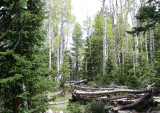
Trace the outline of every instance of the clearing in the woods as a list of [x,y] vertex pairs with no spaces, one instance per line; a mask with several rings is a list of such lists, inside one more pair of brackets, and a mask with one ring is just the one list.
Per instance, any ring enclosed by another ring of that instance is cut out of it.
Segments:
[[[123,111],[123,113],[127,113],[129,111],[123,110],[122,110],[119,108],[122,107],[120,106],[125,107],[125,106],[119,104],[123,101],[126,106],[131,106],[132,110],[133,110],[135,109],[133,108],[138,106],[135,106],[134,105],[134,102],[136,105],[136,101],[141,101],[142,95],[145,95],[145,91],[146,90],[133,90],[136,91],[141,91],[140,93],[142,92],[143,93],[139,95],[135,93],[132,92],[134,91],[127,89],[121,89],[125,87],[116,87],[112,89],[111,87],[109,90],[104,90],[102,89],[101,91],[97,91],[98,88],[89,87],[86,83],[85,87],[83,84],[83,86],[79,84],[77,85],[76,83],[76,86],[72,84],[72,85],[70,84],[71,88],[70,86],[66,91],[65,97],[63,94],[61,89],[53,93],[51,92],[50,91],[47,95],[49,99],[54,98],[53,101],[50,102],[50,107],[49,107],[53,112],[51,113],[62,113],[60,112],[67,113],[83,113],[87,112],[85,110],[91,101],[95,100],[97,101],[101,101],[101,102],[105,100],[105,101],[109,98],[110,98],[109,102],[114,102],[112,103],[106,103],[108,104],[104,106],[104,108],[106,111],[110,109],[115,110],[115,109],[119,109],[121,110],[118,110],[118,113],[120,113],[119,111]],[[155,107],[151,107],[146,111],[149,113],[159,113],[160,111],[160,97],[158,96],[153,96],[153,101],[155,101],[158,105]],[[111,92],[122,91],[126,91],[125,92],[119,95],[119,93],[111,94],[110,97],[104,96],[105,95],[97,97],[96,96],[97,94],[95,93],[103,92],[108,92],[106,91]],[[72,112],[68,107],[70,103],[70,101],[74,102],[72,103],[73,107],[78,101],[83,104],[79,104],[77,107],[78,110],[80,106],[81,111],[77,112]],[[146,100],[151,97],[148,97],[143,100],[144,104],[148,105],[146,103],[146,102],[151,103]],[[81,95],[82,92],[87,93],[89,94],[83,94]],[[115,101],[111,101],[112,98]],[[81,93],[76,93],[79,91]],[[127,94],[128,92],[132,94]],[[118,96],[119,100],[115,98],[117,98]],[[94,93],[93,95],[92,97],[92,93]],[[132,108],[132,104],[134,106]],[[146,112],[142,112],[140,113],[144,113]],[[101,100],[98,99],[102,98],[101,99]],[[79,88],[82,87],[81,89]],[[76,96],[78,97],[73,97]],[[106,97],[107,97],[107,98],[103,98]],[[94,112],[97,113],[99,112]],[[129,110],[128,108],[127,110]],[[139,113],[138,111],[137,113]],[[96,91],[93,91],[94,90]],[[134,97],[131,97],[132,96]],[[138,97],[135,97],[136,96]],[[88,100],[85,100],[86,99]]]

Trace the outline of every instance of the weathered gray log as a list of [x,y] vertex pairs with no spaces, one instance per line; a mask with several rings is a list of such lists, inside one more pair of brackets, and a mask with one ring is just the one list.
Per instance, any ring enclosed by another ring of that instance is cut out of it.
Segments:
[[129,94],[131,95],[118,96],[112,97],[108,99],[113,100],[115,100],[125,98],[132,99],[136,99],[140,97],[141,96],[137,95]]
[[134,102],[135,101],[131,99],[137,99],[138,97],[134,95],[119,96],[113,97],[107,97],[109,96],[101,97],[87,97],[81,96],[77,95],[79,96],[73,94],[72,96],[74,97],[72,97],[73,101],[89,101],[89,102],[94,100],[99,101],[101,101],[105,103],[109,102],[110,104],[114,104],[116,102],[119,104],[125,105],[126,104],[130,104]]
[[136,111],[132,110],[133,111],[127,110],[121,110],[116,113],[138,113]]
[[101,91],[93,92],[89,92],[77,90],[74,90],[73,93],[75,95],[80,95],[86,97],[100,97],[113,94],[122,93],[133,93],[137,94],[151,92],[151,89],[141,90],[132,90],[126,89],[122,89],[120,90],[106,91]]
[[[147,94],[143,94],[145,95],[143,96],[134,102],[135,103],[125,105],[123,106],[115,107],[111,109],[114,111],[116,111],[123,110],[136,108],[136,106],[143,102],[143,106],[146,106],[144,105],[149,104],[148,100],[148,99],[145,98],[148,98],[150,95],[150,93],[145,93]],[[147,100],[147,102],[144,102],[144,99],[146,101]],[[142,107],[142,103],[141,106],[139,107]],[[149,101],[153,101],[151,100],[149,100]]]
[[87,83],[88,82],[86,78],[85,80],[78,81],[72,84],[77,85],[78,85],[82,83]]
[[105,88],[116,88],[125,89],[127,87],[125,86],[105,86]]
[[137,100],[133,100],[123,99],[119,99],[115,100],[112,100],[111,99],[110,104],[118,103],[116,104],[124,105],[131,104],[135,102]]
[[76,83],[76,81],[67,81],[67,83],[71,84],[72,83]]
[[70,84],[72,85],[69,86],[73,87],[71,88],[75,90],[76,89],[77,90],[88,91],[88,90],[93,91],[100,90],[98,91],[105,90],[115,90],[112,88],[93,88],[80,86]]

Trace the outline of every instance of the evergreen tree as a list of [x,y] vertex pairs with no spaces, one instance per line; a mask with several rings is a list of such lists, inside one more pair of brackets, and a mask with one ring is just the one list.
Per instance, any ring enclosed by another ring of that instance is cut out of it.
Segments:
[[79,80],[79,70],[80,62],[79,58],[80,60],[81,50],[83,45],[82,34],[82,29],[79,23],[77,21],[75,24],[74,30],[72,36],[73,42],[73,46],[72,50],[73,52],[73,56],[75,56],[75,66],[76,64],[75,69],[75,77],[76,75],[75,79],[76,81]]
[[102,67],[103,50],[102,52],[103,48],[103,37],[102,39],[103,33],[103,20],[102,16],[100,12],[99,11],[94,20],[94,22],[93,27],[94,31],[89,38],[88,36],[87,38],[85,47],[84,60],[88,59],[87,60],[87,64],[86,61],[84,61],[83,68],[85,71],[85,65],[87,65],[87,69],[86,73],[88,77],[88,80],[91,81],[95,80],[95,78],[99,79],[100,76],[96,77],[98,75],[102,75]]
[[[150,34],[149,44],[147,44],[151,47],[149,48],[150,50],[149,54],[150,56],[150,61],[152,66],[151,66],[147,63],[144,64],[143,60],[142,62],[141,60],[140,66],[142,66],[143,70],[139,71],[144,74],[140,77],[143,78],[143,82],[146,83],[156,82],[158,86],[159,78],[159,63],[158,65],[159,59],[159,37],[159,28],[160,18],[159,11],[160,13],[159,1],[152,0],[148,0],[146,3],[139,8],[138,13],[136,16],[136,20],[137,19],[139,23],[138,26],[134,27],[133,30],[134,31],[128,31],[128,33],[135,34],[133,33],[141,34],[139,33],[143,32],[147,34],[149,34],[146,32],[150,31],[149,36]],[[152,72],[149,70],[152,69]]]
[[45,13],[43,8],[44,4],[41,0],[26,0],[28,1],[21,0],[0,0],[0,14],[2,14],[0,21],[1,28],[0,33],[0,73],[0,91],[1,93],[0,100],[2,100],[2,104],[3,108],[0,112],[6,112],[4,113],[13,112],[17,113],[20,112],[42,112],[46,110],[48,106],[48,99],[45,92],[51,89],[52,81],[48,77],[49,73],[47,68],[48,63],[48,59],[46,55],[46,49],[43,49],[44,33],[41,28]]

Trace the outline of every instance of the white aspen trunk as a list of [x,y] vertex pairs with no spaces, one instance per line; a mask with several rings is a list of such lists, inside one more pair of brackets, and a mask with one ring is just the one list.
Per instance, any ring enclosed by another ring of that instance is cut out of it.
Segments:
[[120,56],[120,52],[118,55],[119,66],[121,63]]
[[[27,111],[28,109],[28,103],[26,99],[24,102],[24,107]],[[24,82],[23,83],[22,88],[23,92],[26,92],[26,90]]]
[[106,48],[107,50],[106,45],[106,22],[105,9],[105,0],[103,0],[103,76],[106,72],[106,59],[107,55],[106,57],[107,53],[107,51]]
[[50,14],[49,14],[48,27],[48,38],[49,42],[48,40],[49,44],[49,72],[51,69],[51,42],[50,29],[51,31],[50,27],[50,23],[51,17],[50,19]]
[[139,48],[138,47],[139,43],[138,45],[138,38],[139,37],[135,36],[135,52],[136,50],[135,58],[136,62],[135,60],[137,66],[138,60]]
[[114,28],[113,26],[113,32],[114,42],[113,40],[114,45],[113,43],[114,49],[114,54],[115,62],[117,65],[117,61],[116,48],[116,44],[115,31],[115,26],[113,24]]
[[[142,41],[142,33],[140,33],[140,39],[141,49],[141,55],[143,51],[142,50],[143,50]],[[141,57],[142,62],[143,61],[143,57]]]
[[126,52],[128,55],[128,37],[127,33],[125,34],[126,38],[126,43],[127,45]]
[[63,58],[65,51],[66,42],[65,38],[66,38],[64,34],[63,35],[63,43],[62,56],[62,65],[63,63]]
[[[155,44],[154,37],[153,38],[153,64],[155,61],[155,56],[156,58],[155,54],[156,56],[155,51]],[[154,36],[154,32],[153,31],[153,36]]]
[[59,83],[59,78],[58,80],[59,76],[59,69],[60,71],[59,61],[60,57],[59,56],[59,37],[57,35],[57,76],[58,74],[57,79]]
[[[64,42],[63,35],[63,22],[61,22],[61,26],[60,30],[61,34],[61,38],[60,49],[60,70],[61,70],[63,62],[63,40]],[[63,21],[63,20],[62,19],[62,21]]]
[[[51,70],[51,48],[52,50],[51,45],[51,24],[50,26],[51,20],[51,12],[50,11],[51,5],[49,0],[48,5],[49,10],[47,11],[49,11],[48,16],[48,37],[49,51],[49,73]],[[50,74],[49,76],[50,80],[52,78]]]
[[[68,50],[68,40],[69,34],[67,33],[66,45],[65,51],[66,50]],[[68,32],[69,32],[69,31],[68,30]]]
[[153,63],[154,58],[153,51],[153,29],[150,29],[150,48],[151,60],[151,65],[154,66],[154,61]]
[[[137,62],[138,62],[137,58],[138,56],[137,47],[138,43],[137,45],[138,41],[137,43],[138,39],[137,41],[138,38],[135,33],[134,37],[135,35],[135,52],[136,50],[135,54],[133,50],[132,52],[133,56],[133,62],[134,76],[135,74],[135,70],[136,72],[135,67]],[[136,11],[136,2],[137,1],[133,0],[133,14],[130,12],[131,17],[132,21],[132,27],[135,27],[137,22],[136,21],[135,15]],[[133,48],[132,47],[132,49],[133,49]]]
[[145,45],[146,57],[148,63],[148,49],[147,45],[148,47],[147,40],[147,32],[146,30],[145,37]]
[[[138,38],[136,34],[135,35],[135,62],[137,66],[138,60],[138,55],[139,51],[138,46]],[[137,21],[135,17],[136,15],[136,1],[134,0],[133,3],[133,19],[132,17],[133,21],[133,27],[136,27],[137,25]]]
[[112,0],[108,1],[111,3],[110,7],[111,13],[112,11],[112,17],[111,15],[112,19],[112,24],[113,30],[112,28],[113,36],[113,48],[114,52],[113,56],[115,60],[114,59],[116,65],[117,63],[117,59],[116,55],[117,57],[116,52],[116,41],[115,28],[115,15],[116,13],[114,5],[114,1]]

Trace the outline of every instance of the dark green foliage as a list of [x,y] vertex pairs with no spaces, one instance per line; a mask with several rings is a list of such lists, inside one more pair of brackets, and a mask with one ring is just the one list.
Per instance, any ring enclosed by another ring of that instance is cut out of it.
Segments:
[[102,24],[103,26],[102,16],[99,11],[99,13],[96,15],[95,20],[95,24],[92,26],[95,28],[95,32],[89,37],[88,36],[86,41],[87,41],[85,50],[85,54],[83,66],[83,67],[85,71],[86,61],[87,59],[87,72],[84,73],[88,76],[88,80],[91,81],[95,80],[95,78],[99,78],[95,76],[103,74],[102,73],[102,64],[103,58],[102,60],[103,56],[103,42],[102,33],[103,35],[102,30],[103,32]]
[[80,103],[73,103],[69,102],[67,108],[71,113],[81,113],[82,109]]
[[44,33],[41,28],[44,17],[45,18],[43,9],[44,3],[39,0],[1,0],[0,3],[1,11],[0,9],[0,14],[2,14],[0,21],[1,28],[0,29],[0,88],[1,94],[0,98],[3,102],[3,107],[2,112],[8,113],[9,112],[42,112],[46,110],[48,106],[48,100],[45,92],[51,89],[54,85],[52,81],[48,77],[49,74],[48,69],[48,62],[47,49],[44,49],[43,42],[45,38]]
[[160,84],[160,48],[159,47],[160,43],[159,32],[159,28],[158,31],[156,32],[158,32],[155,37],[156,44],[155,42],[156,45],[154,46],[158,47],[156,49],[156,58],[154,67],[154,71],[155,75],[153,77],[153,81],[157,84],[155,85],[160,86],[159,82]]
[[116,79],[115,75],[116,67],[113,65],[115,65],[113,61],[113,58],[109,55],[106,65],[107,67],[106,72],[107,73],[103,75],[103,76],[99,74],[96,75],[96,84],[100,85],[104,84],[102,85],[109,85],[113,83],[116,83]]
[[98,102],[94,101],[90,103],[87,109],[87,113],[105,113],[104,106],[105,105]]
[[75,24],[74,30],[72,35],[73,43],[73,49],[72,47],[73,54],[72,54],[75,58],[76,65],[75,68],[75,79],[76,81],[79,80],[79,68],[80,62],[79,64],[81,57],[81,51],[83,50],[81,50],[83,46],[82,34],[82,30],[81,26],[77,21]]
[[[148,2],[144,4],[144,5],[139,8],[138,13],[136,16],[136,18],[140,24],[139,26],[133,28],[133,31],[126,31],[131,34],[137,33],[138,34],[140,32],[145,31],[145,32],[151,28],[155,27],[156,24],[159,24],[160,20],[159,22],[160,18],[160,11],[159,4],[160,4],[159,2],[155,2],[152,0],[148,0]],[[146,25],[145,22],[148,22]]]
[[[19,105],[19,109],[22,113],[24,109],[23,102],[25,102],[27,99],[28,104],[31,103],[32,103],[31,108],[35,111],[44,111],[48,106],[47,102],[47,98],[45,92],[46,91],[50,90],[54,85],[48,78],[47,76],[49,75],[48,70],[48,66],[46,62],[48,61],[46,55],[44,55],[45,51],[40,51],[42,52],[37,52],[31,56],[30,57],[22,56],[18,54],[10,54],[10,52],[8,52],[8,54],[2,55],[2,52],[1,55],[3,57],[0,57],[1,66],[0,71],[2,76],[1,77],[0,82],[2,90],[0,91],[2,91],[1,95],[4,100],[3,100],[5,103],[4,107],[5,109],[4,111],[10,110],[12,111],[13,109],[13,105],[16,103],[12,101],[14,100],[12,99],[17,98],[17,101],[20,101],[21,105]],[[6,62],[10,64],[12,65],[7,65]],[[24,89],[23,85],[24,83],[25,87]],[[39,108],[36,107],[39,106]],[[7,56],[7,60],[6,58]]]
[[[137,81],[140,86],[142,85],[142,86],[154,83],[158,83],[159,79],[159,53],[160,55],[159,50],[159,35],[160,11],[159,5],[160,3],[159,1],[149,0],[147,0],[149,1],[142,6],[140,8],[137,15],[136,14],[137,21],[138,19],[139,25],[136,27],[132,29],[134,29],[133,31],[129,31],[129,33],[133,34],[135,33],[139,34],[139,33],[144,31],[144,33],[145,33],[151,29],[155,30],[154,31],[154,35],[155,45],[154,44],[155,51],[155,55],[153,59],[152,59],[154,63],[154,66],[151,66],[149,62],[148,64],[146,61],[147,60],[139,61],[139,63],[136,67],[136,75]],[[151,54],[150,52],[149,55]],[[142,55],[141,57],[143,57]]]

